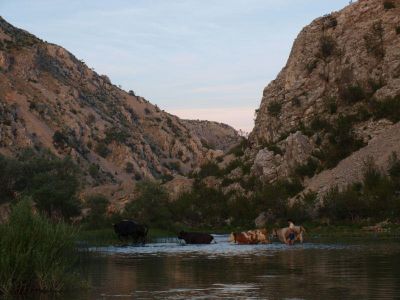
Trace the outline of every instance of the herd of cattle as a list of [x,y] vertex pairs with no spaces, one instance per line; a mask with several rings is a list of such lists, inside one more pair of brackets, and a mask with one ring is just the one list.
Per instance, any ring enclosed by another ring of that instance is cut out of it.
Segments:
[[[303,233],[305,233],[305,229],[301,226],[295,226],[291,229],[288,227],[277,229],[273,229],[270,233],[265,229],[258,229],[241,232],[235,232],[231,233],[229,240],[231,243],[238,244],[264,244],[271,243],[274,238],[278,239],[283,243],[292,245],[296,241],[303,242]],[[148,227],[145,225],[139,224],[131,220],[124,220],[114,225],[114,230],[120,240],[123,241],[131,238],[134,243],[140,243],[144,244],[146,241],[148,231]],[[181,231],[178,235],[178,239],[184,240],[186,244],[210,244],[215,239],[212,235],[207,233],[189,232]],[[294,233],[294,240],[289,240],[289,235]]]

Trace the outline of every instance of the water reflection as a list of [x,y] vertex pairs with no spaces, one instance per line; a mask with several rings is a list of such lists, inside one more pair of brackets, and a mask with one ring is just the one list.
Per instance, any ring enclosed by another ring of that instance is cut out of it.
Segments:
[[88,277],[92,288],[82,294],[65,296],[65,299],[342,299],[393,299],[400,298],[400,245],[399,241],[360,240],[355,243],[322,243],[316,242],[290,247],[280,244],[249,246],[229,245],[226,236],[217,236],[217,244],[198,246],[182,246],[173,241],[148,245],[144,247],[111,247],[90,249],[96,253],[88,264]]

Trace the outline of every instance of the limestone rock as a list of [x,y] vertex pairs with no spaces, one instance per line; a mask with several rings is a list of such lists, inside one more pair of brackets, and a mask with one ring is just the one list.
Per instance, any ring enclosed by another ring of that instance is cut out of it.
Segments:
[[190,192],[193,186],[194,180],[183,176],[178,176],[176,177],[170,181],[164,184],[164,186],[167,190],[170,196],[171,201],[172,200],[176,200],[181,194],[188,192]]

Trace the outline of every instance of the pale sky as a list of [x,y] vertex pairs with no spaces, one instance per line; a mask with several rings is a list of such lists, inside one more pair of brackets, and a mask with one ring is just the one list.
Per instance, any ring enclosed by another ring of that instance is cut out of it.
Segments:
[[302,28],[315,18],[342,8],[348,4],[348,0],[128,0],[0,0],[0,13],[7,21],[36,35],[44,40],[64,47],[99,73],[108,75],[113,83],[144,97],[164,110],[184,118],[205,119],[227,123],[238,129],[250,132],[253,126],[254,112],[259,106],[264,87],[273,80],[286,63],[293,41]]

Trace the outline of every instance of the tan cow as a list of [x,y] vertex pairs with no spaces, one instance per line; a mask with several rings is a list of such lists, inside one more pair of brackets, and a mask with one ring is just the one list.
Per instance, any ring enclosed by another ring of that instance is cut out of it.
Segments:
[[[290,233],[290,228],[288,227],[284,227],[286,228],[277,229],[273,229],[272,234],[275,237],[279,239],[282,243],[289,244],[289,242],[288,238]],[[295,236],[296,234],[295,241],[299,240],[302,244],[303,242],[303,233],[305,233],[306,232],[303,226],[294,226]]]
[[231,233],[229,241],[233,243],[240,244],[265,244],[270,242],[269,240],[268,233],[266,229],[257,229],[255,230],[251,230],[244,232],[235,232]]

